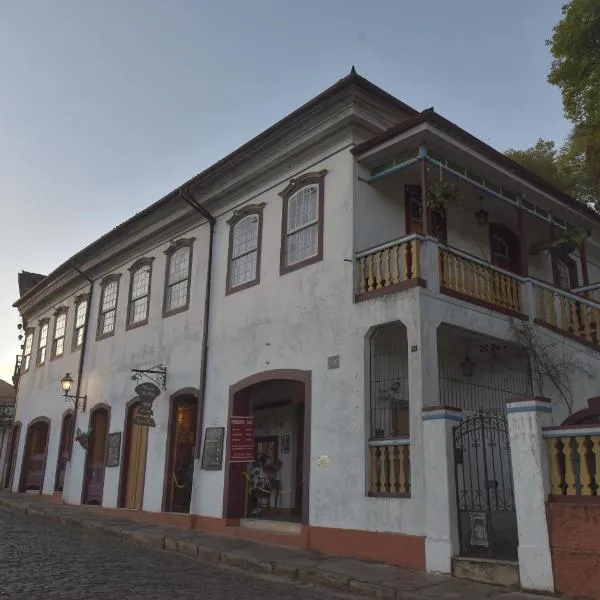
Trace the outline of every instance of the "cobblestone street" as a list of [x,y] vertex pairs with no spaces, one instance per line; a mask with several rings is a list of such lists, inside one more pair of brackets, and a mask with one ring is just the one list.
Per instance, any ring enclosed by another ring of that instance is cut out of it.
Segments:
[[261,578],[235,570],[212,565],[204,561],[145,547],[91,530],[69,526],[0,506],[0,599],[63,600],[205,599],[324,600],[336,598],[334,594],[294,583],[288,583]]

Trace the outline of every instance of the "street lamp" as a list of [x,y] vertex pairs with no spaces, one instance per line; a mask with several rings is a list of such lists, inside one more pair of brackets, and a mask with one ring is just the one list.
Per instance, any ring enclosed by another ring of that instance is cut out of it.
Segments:
[[81,410],[81,412],[85,412],[87,396],[85,395],[81,396],[68,394],[70,391],[74,382],[72,378],[69,373],[66,373],[60,381],[62,389],[64,393],[65,398],[73,402],[74,407],[79,407]]

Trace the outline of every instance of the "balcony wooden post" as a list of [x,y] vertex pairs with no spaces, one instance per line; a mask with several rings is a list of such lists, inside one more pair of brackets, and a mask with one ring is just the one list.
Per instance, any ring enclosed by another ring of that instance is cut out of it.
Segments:
[[587,257],[587,252],[585,240],[580,244],[580,256],[582,276],[583,286],[589,285],[589,279]]
[[529,251],[526,231],[524,221],[525,214],[522,206],[517,206],[518,228],[518,232],[520,243],[520,257],[519,274],[524,277],[528,277],[528,255]]
[[427,159],[426,159],[428,151],[426,145],[421,145],[419,148],[419,155],[421,159],[420,164],[421,189],[422,199],[422,232],[425,237],[429,234],[429,212],[427,204]]

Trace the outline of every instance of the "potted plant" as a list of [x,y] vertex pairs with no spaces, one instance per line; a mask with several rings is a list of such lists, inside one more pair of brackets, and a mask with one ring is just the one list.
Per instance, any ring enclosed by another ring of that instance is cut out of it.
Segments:
[[436,182],[429,186],[427,192],[427,205],[429,210],[433,213],[440,213],[444,211],[447,205],[455,201],[458,189],[455,186],[447,182],[439,181],[441,182]]
[[533,243],[531,249],[531,254],[536,255],[545,251],[549,252],[553,250],[560,250],[568,254],[576,250],[591,234],[591,232],[575,228],[571,226],[567,226],[565,230],[562,230],[556,239]]
[[79,443],[83,447],[81,448],[87,449],[89,445],[89,441],[92,431],[91,427],[88,432],[84,432],[77,428],[75,436],[75,441]]

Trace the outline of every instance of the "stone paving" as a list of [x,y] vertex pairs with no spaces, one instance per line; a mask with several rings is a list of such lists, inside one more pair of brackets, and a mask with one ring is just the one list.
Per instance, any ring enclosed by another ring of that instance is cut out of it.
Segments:
[[334,600],[342,597],[385,598],[403,600],[466,600],[483,598],[491,600],[522,600],[543,598],[501,588],[349,559],[328,557],[298,550],[277,547],[226,536],[212,535],[138,523],[122,518],[106,517],[85,508],[53,504],[44,498],[12,494],[0,493],[0,598],[36,600],[81,600],[194,599]]

